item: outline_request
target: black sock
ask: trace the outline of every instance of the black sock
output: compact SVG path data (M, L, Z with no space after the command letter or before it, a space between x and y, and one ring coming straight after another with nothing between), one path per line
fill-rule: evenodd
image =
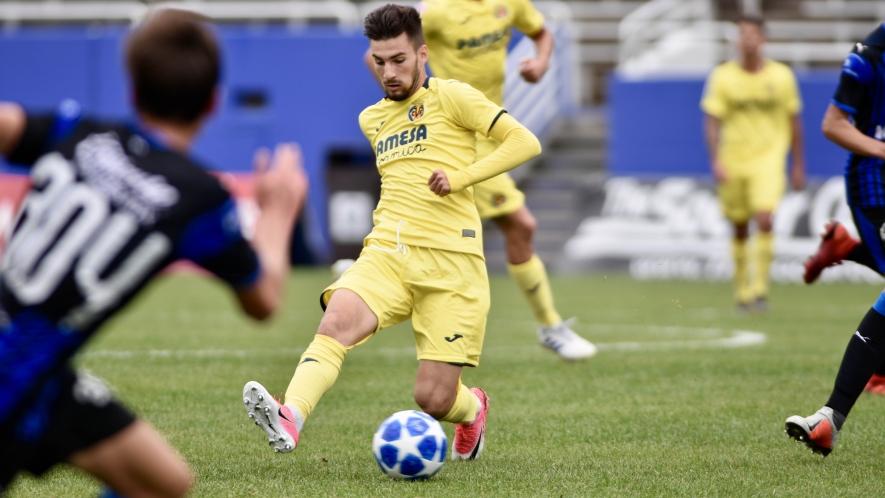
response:
M871 252L865 243L859 243L845 258L845 260L852 261L868 267L878 273L880 273L880 269Z
M878 309L885 311L885 291L879 299L868 312L858 327L857 331L851 338L845 352L835 383L835 387L826 405L846 417L872 375L882 364L885 359L885 317Z
M841 430L842 427L846 419L846 417L834 409L833 412L833 417L836 428L837 431Z

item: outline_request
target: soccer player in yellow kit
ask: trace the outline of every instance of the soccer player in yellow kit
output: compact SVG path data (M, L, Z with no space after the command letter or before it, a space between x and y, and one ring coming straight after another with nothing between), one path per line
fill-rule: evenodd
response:
M544 18L528 0L427 0L419 5L428 48L430 70L435 77L455 79L469 84L480 91L492 102L502 106L508 42L514 27L533 40L538 57L521 60L520 73L530 84L539 81L546 72L553 49L553 35L544 26ZM539 325L538 333L541 344L555 351L564 358L574 360L592 357L596 352L596 347L573 332L568 321L563 321L556 309L544 264L534 252L532 241L537 222L525 204L525 197L508 174L505 173L475 185L475 202L481 218L493 220L505 237L509 272L527 300ZM501 143L494 138L477 135L477 158L481 159L494 151Z
M708 78L701 107L705 114L705 135L711 158L711 170L718 184L718 192L724 216L734 224L733 248L735 297L739 311L766 310L769 287L769 272L773 254L772 216L782 197L786 186L786 160L788 151L792 150L792 185L795 190L804 188L805 174L800 115L801 101L794 75L788 66L762 57L761 50L765 40L763 20L747 16L738 21L740 61L729 61L716 68ZM747 250L748 224L751 219L755 220L758 229L752 253ZM751 283L748 274L748 265L756 269Z
M362 111L359 118L360 126L376 152L376 163L382 177L382 195L373 216L374 226L356 263L320 295L325 313L314 339L303 355L281 405L257 382L246 383L243 400L250 416L260 425L277 451L289 452L296 446L303 423L326 390L335 382L347 351L383 329L412 318L419 363L414 398L422 410L437 419L457 423L452 458L474 459L482 453L488 398L484 390L462 386L460 379L463 366L478 367L489 306L489 287L482 249L482 225L475 206L473 185L511 169L541 153L537 138L496 104L465 83L428 77L424 68L427 57L419 14L414 8L388 4L367 15L365 25L375 72L384 87L386 98ZM476 162L476 133L502 142L495 152Z

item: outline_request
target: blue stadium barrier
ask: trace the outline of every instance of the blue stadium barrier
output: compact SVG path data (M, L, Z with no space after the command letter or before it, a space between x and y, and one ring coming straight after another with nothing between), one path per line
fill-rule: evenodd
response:
M608 154L609 173L613 176L709 176L709 158L703 138L703 115L699 105L703 93L704 79L700 77L685 78L669 77L634 79L615 74L610 79L610 112ZM798 73L797 77L803 101L802 121L804 126L806 163L809 176L828 177L841 174L847 159L847 153L824 138L820 130L822 118L838 83L839 73L834 71L811 71Z
M225 91L218 112L201 135L194 149L194 155L216 171L242 172L251 170L252 154L256 148L284 141L296 141L301 144L311 185L306 222L307 243L320 261L329 252L325 170L327 154L335 147L371 149L358 127L358 113L383 96L361 60L368 43L360 32L331 26L293 27L274 25L222 25L217 28L225 52L224 81ZM24 27L0 31L0 100L16 101L33 110L50 110L67 97L81 102L86 113L108 118L127 119L130 115L122 52L126 27L59 26L55 27ZM19 172L23 170L0 162L0 172Z

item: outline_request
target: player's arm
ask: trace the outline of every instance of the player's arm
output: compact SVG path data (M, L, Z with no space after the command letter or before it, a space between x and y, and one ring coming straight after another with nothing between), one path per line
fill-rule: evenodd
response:
M885 159L885 143L868 136L857 129L850 120L850 113L831 103L825 114L822 125L822 131L826 138L849 151L863 156L874 157Z
M541 146L536 136L511 116L502 110L492 125L488 135L502 143L494 152L483 159L459 171L447 174L441 170L435 171L428 182L433 192L443 197L453 192L457 192L478 183L513 169L535 157L541 153Z
M24 110L20 105L10 102L0 102L0 155L7 157L11 155L18 146L26 128L27 118Z
M250 316L259 320L267 319L278 307L282 299L284 285L289 272L289 248L293 227L306 195L308 184L303 168L300 150L295 144L279 145L272 158L267 150L260 150L255 157L255 170L256 199L261 210L252 244L260 263L260 275L253 285L237 290L237 296L243 310Z
M791 118L791 155L792 159L791 172L791 182L794 190L798 191L804 189L806 177L804 150L804 132L800 114L794 114Z
M705 140L711 160L710 164L712 173L717 182L723 182L727 180L727 175L723 166L718 158L718 154L721 125L721 120L717 117L710 114L705 114L704 121L704 132Z
M520 61L520 73L524 80L530 83L536 83L541 79L548 69L554 46L554 39L552 34L549 30L542 26L538 32L529 37L534 41L537 56L534 58L525 58Z

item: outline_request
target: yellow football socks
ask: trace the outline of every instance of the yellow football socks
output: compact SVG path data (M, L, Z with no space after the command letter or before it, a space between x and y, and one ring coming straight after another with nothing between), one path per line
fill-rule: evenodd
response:
M754 236L754 256L755 272L753 284L752 293L755 298L767 298L769 290L770 268L774 253L773 248L774 244L773 235L771 232L766 233L760 232Z
M527 262L514 265L508 263L508 270L528 302L538 322L543 326L549 326L561 322L562 318L555 309L552 293L549 284L547 273L543 263L537 255L533 255Z
M323 394L333 385L340 371L345 356L347 352L347 348L334 339L324 335L317 334L312 342L302 356L285 394L285 404L297 408L304 420L306 420Z
M459 382L458 394L452 408L446 416L440 420L458 424L466 424L471 423L475 420L480 408L478 398L465 386Z
M747 304L752 300L752 296L748 278L747 261L747 245L745 239L732 239L732 255L734 262L734 276L735 300L739 303Z

